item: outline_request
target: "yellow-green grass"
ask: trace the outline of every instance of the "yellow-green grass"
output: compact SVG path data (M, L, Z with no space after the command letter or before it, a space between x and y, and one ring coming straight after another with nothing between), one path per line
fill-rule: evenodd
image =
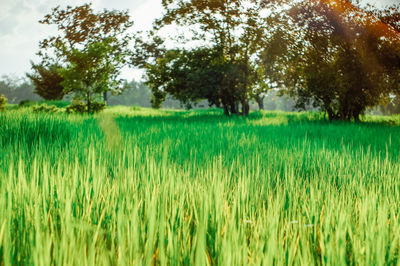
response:
M115 107L95 116L56 114L32 114L29 108L0 113L0 265L20 264L27 265L232 265L272 265L303 264L340 265L347 264L374 265L399 264L400 246L400 136L399 117L366 117L362 123L326 122L319 113L254 112L247 118L239 117L225 118L219 110L201 111L181 111Z

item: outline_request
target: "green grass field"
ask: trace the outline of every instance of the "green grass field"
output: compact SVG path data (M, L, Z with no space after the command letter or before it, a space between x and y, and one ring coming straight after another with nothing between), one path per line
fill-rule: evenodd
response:
M317 113L300 113L254 112L247 118L239 117L225 118L219 110L182 112L115 107L95 116L32 114L29 108L0 113L0 265L230 265L342 265L346 264L367 265L400 264L400 117L366 117L363 123L328 123Z

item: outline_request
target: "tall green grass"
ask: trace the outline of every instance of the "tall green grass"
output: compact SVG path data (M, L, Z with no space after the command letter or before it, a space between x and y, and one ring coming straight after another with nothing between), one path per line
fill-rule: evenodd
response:
M318 113L254 113L248 118L226 118L218 111L157 111L142 109L134 110L118 107L96 116L79 116L32 114L27 110L0 113L0 264L55 265L263 265L301 264L334 265L352 264L369 265L399 264L400 246L400 135L399 118L368 118L362 123L328 123Z

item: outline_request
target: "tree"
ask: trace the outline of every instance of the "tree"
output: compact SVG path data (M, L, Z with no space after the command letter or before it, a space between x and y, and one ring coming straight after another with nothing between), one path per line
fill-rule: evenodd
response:
M85 98L87 105L87 109L89 113L92 111L92 102L101 95L101 94L110 90L119 91L121 82L118 78L118 73L117 69L119 62L119 57L117 56L111 60L109 58L113 53L114 48L111 44L112 41L103 40L102 42L96 42L88 44L83 50L73 49L68 55L68 61L69 63L66 68L60 70L60 74L65 80L61 83L64 88L65 93L73 92L80 98Z
M388 78L387 80L390 82L390 86L394 95L400 95L400 4L395 4L384 9L380 9L372 8L369 13L378 18L382 23L378 29L380 29L384 31L386 37L379 51L379 63L384 67L385 67Z
M245 81L244 71L243 70L244 66L236 63L229 62L223 55L221 51L210 48L197 48L190 50L171 50L167 51L164 57L158 59L156 64L147 66L147 80L146 84L152 89L153 95L152 104L154 108L159 108L161 102L163 102L168 94L172 95L183 104L187 106L207 98L210 105L214 105L218 107L223 107L226 115L239 113L236 103L243 99L246 92L243 85Z
M170 0L162 2L165 12L164 16L156 22L155 32L171 24L184 27L194 33L188 38L180 35L178 39L186 43L194 42L197 44L192 53L201 53L208 50L218 54L219 63L214 64L215 70L219 67L219 70L229 72L227 76L223 72L219 73L223 78L217 79L221 84L214 86L214 90L224 89L212 95L222 95L226 91L226 83L234 86L229 89L229 95L218 101L212 101L219 103L228 113L239 114L238 105L242 104L242 114L247 115L249 111L249 99L259 97L269 87L256 84L261 80L258 76L259 60L258 55L263 46L263 40L266 30L266 24L262 12L267 6L260 1L250 0L245 1L223 0L199 1ZM193 90L194 96L189 96L191 88L181 86L185 100L189 101L199 98L198 91ZM155 91L155 102L157 106L164 96L163 88L160 83L159 90ZM153 76L156 71L155 67L160 63L156 60L149 69L153 72L149 74ZM183 62L188 51L181 52L182 58L175 63ZM162 53L158 58L168 59L171 54ZM158 82L149 81L154 87ZM170 82L169 87L175 84Z
M35 87L35 93L39 95L46 100L61 100L64 96L63 86L61 84L64 79L60 76L59 71L62 68L58 65L54 64L47 66L43 64L34 64L32 61L31 66L32 64L33 74L27 74L27 77L31 80Z
M114 11L104 10L96 14L89 3L81 6L73 7L68 6L64 11L58 7L54 8L50 14L46 15L39 23L50 25L56 25L61 34L44 40L40 42L40 49L39 54L45 63L50 64L54 62L54 58L61 62L63 69L60 73L64 80L63 84L67 93L74 93L85 98L86 102L90 104L93 96L102 93L104 100L106 100L108 91L118 90L122 81L116 79L122 68L128 64L128 60L132 54L128 47L132 37L127 31L133 24L127 11Z
M297 107L304 108L310 104L327 112L330 119L350 120L352 118L359 121L359 116L369 107L375 106L388 99L393 81L388 70L388 66L385 62L389 57L384 50L396 47L397 39L394 29L386 28L383 32L381 29L382 25L378 18L372 17L364 10L344 0L338 0L333 2L319 1L296 2L288 11L283 25L290 25L294 30L285 35L278 31L276 39L284 44L278 53L285 53L282 57L269 55L265 57L272 68L278 73L277 77L281 77L288 93L297 98Z

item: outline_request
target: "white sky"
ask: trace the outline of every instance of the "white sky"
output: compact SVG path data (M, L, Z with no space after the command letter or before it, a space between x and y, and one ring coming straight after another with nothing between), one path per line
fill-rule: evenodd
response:
M5 74L19 76L25 76L25 73L30 71L30 60L39 61L36 55L39 41L51 35L55 34L55 29L47 25L42 25L37 22L54 7L58 5L64 6L69 5L80 5L88 1L76 0L0 0L0 76ZM134 29L147 30L151 28L153 20L162 15L161 0L92 0L94 8L99 9L108 8L106 9L130 10L131 15L135 23ZM123 78L132 79L140 79L142 72L137 70L127 69L123 71ZM380 4L391 3L400 3L400 0L366 0L363 2L372 2Z
M55 29L48 25L42 25L37 22L52 10L50 9L58 5L63 6L70 5L75 6L80 5L86 2L81 0L0 0L0 76L5 74L19 76L25 76L25 73L30 71L30 59L36 62L40 61L36 55L39 41L56 33ZM126 10L130 10L131 16L135 23L134 30L146 30L151 29L153 20L162 15L161 0L93 0L92 2L95 9L101 9L105 8L109 9ZM129 69L123 70L123 78L132 78L139 79L142 74L140 71Z

